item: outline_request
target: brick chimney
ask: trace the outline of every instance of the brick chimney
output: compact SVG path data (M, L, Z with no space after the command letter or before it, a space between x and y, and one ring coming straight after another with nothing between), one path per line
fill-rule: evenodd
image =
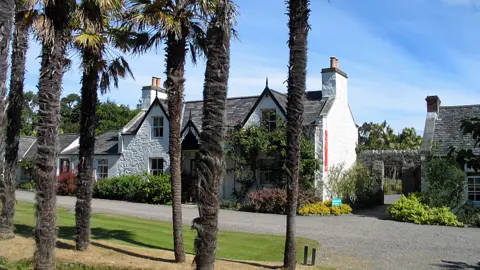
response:
M426 100L427 104L427 112L430 113L439 113L439 110L441 102L438 96L427 96L425 100Z
M338 69L338 60L335 56L331 56L333 57L330 57L330 68L334 68Z

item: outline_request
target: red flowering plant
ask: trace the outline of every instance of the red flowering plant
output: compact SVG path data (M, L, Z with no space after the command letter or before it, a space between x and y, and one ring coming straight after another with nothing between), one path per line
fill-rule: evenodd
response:
M75 195L77 182L77 175L71 172L64 172L57 176L57 195L61 195L66 196Z

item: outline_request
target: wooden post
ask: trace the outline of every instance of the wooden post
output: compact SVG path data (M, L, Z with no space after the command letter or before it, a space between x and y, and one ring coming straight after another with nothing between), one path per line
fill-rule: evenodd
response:
M316 264L316 248L313 248L312 251L312 266L315 266Z
M307 265L308 261L308 246L304 246L304 265Z

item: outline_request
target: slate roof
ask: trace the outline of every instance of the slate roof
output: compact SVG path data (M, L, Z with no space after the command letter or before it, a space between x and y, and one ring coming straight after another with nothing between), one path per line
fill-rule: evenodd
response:
M470 134L464 135L461 129L460 130L461 121L467 119L474 117L480 117L480 105L468 105L464 106L440 106L439 110L438 119L436 120L433 135L433 150L436 155L444 156L448 154L450 146L454 146L458 149L472 149L475 143ZM480 150L478 147L474 149L475 154L480 154Z
M96 137L94 153L96 155L115 155L119 154L118 151L118 131L110 131ZM79 147L76 147L62 153L64 155L78 155Z
M58 148L60 153L63 150L72 143L78 138L78 134L74 133L71 133L67 134L59 134L58 143L59 143ZM32 158L36 155L37 151L37 141L35 138L35 141L28 151L25 155L24 158ZM24 137L23 137L21 138L26 138Z
M258 101L261 95L251 96L227 98L227 102L226 106L227 112L227 126L234 126L244 121ZM315 120L316 118L327 114L331 107L334 99L325 97L322 97L322 92L317 90L318 91L307 91L304 106L305 104L304 122L307 124ZM190 119L201 133L201 125L203 110L203 101L199 101L188 101L184 103L183 117L182 122L182 131ZM134 134L139 127L143 122L149 111L142 111L125 126L128 128L123 134ZM272 89L267 88L263 91L269 91L283 112L286 112L287 106L287 93L281 93ZM159 100L165 111L168 112L168 106L166 100Z

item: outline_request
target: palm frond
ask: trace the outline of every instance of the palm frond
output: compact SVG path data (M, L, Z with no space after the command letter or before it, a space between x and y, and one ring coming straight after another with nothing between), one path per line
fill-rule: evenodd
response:
M108 42L107 38L103 36L93 32L84 32L86 33L81 33L75 36L73 36L73 40L74 44L80 48L85 48L89 47L94 49L96 50L100 50L103 48L104 44Z
M128 75L135 79L133 73L130 68L128 63L123 56L120 56L111 60L108 64L104 63L103 64L105 67L101 73L100 84L100 88L102 95L111 89L112 81L115 88L119 88L118 87L119 78L124 78Z

